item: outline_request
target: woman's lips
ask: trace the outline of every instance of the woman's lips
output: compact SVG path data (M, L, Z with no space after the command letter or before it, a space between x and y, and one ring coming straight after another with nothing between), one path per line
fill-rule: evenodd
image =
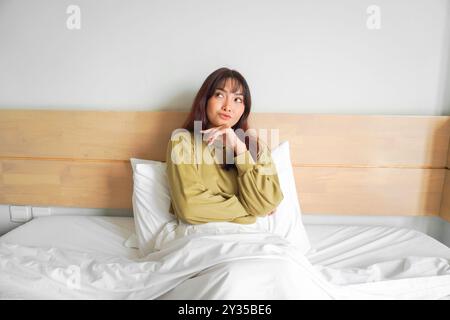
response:
M222 119L227 120L231 118L231 116L223 115L224 114L219 114L219 115Z

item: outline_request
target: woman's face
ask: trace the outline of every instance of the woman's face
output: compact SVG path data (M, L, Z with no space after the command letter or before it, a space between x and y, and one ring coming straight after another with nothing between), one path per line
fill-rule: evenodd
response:
M235 93L232 93L232 83L231 79L227 79L223 88L216 88L214 93L209 99L207 103L207 115L209 122L209 128L225 125L229 127L233 126L238 122L245 110L244 99L242 88Z

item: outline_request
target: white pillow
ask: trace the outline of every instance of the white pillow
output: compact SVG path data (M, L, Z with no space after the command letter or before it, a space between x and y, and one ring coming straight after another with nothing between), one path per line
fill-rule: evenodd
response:
M271 215L258 219L267 223L267 230L286 239L298 247L304 255L311 247L308 236L304 228L301 215L301 210L298 198L290 155L290 148L289 141L285 141L271 151L271 157L276 167L281 189L284 197L274 213Z
M141 255L145 256L153 250L155 237L161 230L166 223L177 218L169 212L170 206L170 197L168 183L166 173L166 165L164 162L131 158L130 160L133 171L133 187L132 202L136 233L137 243L137 248L139 248ZM133 239L134 235L130 235L132 236L127 240L125 245L131 248L135 246Z
M166 173L166 163L157 161L130 158L133 169L133 208L138 246L142 255L146 255L154 249L155 243L155 236L167 222L177 219L169 212L170 204L170 196ZM280 184L284 197L274 213L269 216L258 218L254 226L258 230L265 230L283 237L298 247L302 253L306 253L310 248L309 240L301 219L301 214L289 151L289 142L285 141L270 152L276 167ZM131 244L133 235L126 241Z

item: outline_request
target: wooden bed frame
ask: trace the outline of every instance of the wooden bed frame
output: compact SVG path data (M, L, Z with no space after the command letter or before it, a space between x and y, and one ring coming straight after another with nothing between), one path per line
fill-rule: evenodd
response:
M279 129L280 141L290 140L291 155L302 212L306 214L375 215L438 216L450 222L450 187L449 166L450 116L308 115L277 113L253 113L249 123L253 129ZM164 161L166 148L172 130L182 125L188 112L166 111L159 112L18 110L0 110L0 204L89 208L118 208L131 209L132 181L131 157Z

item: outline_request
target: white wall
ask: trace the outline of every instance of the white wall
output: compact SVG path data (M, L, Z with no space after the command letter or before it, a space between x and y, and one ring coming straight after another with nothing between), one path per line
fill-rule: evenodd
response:
M254 99L254 112L268 112L353 114L450 115L450 67L449 60L450 26L450 0L340 0L278 1L248 0L244 1L176 0L129 0L0 0L0 108L98 109L107 110L188 110L196 92L207 75L218 67L225 66L237 69L248 79ZM69 5L78 5L81 10L81 30L68 30L65 24L69 16L65 11ZM368 5L378 5L381 10L381 30L369 30L366 25Z

